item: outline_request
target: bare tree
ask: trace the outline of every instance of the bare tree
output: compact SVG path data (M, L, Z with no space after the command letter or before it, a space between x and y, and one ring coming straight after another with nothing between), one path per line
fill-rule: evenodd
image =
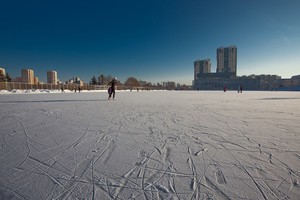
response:
M91 79L90 84L95 85L97 84L97 81L95 76L94 75Z
M0 72L0 82L5 82L6 81L6 77L4 73L3 74L1 70Z
M125 83L125 86L134 87L139 87L140 86L140 82L134 77L130 77L125 81L124 85Z

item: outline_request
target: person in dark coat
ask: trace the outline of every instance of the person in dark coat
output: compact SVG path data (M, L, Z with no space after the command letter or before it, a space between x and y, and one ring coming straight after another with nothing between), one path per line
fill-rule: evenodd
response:
M243 86L241 85L240 85L240 90L241 94L243 90Z
M224 84L223 91L226 92L227 88L226 84L225 86Z
M108 99L110 100L112 95L114 100L115 98L115 90L116 82L117 78L115 78L117 77L113 78L111 82L109 83L111 86L111 87Z

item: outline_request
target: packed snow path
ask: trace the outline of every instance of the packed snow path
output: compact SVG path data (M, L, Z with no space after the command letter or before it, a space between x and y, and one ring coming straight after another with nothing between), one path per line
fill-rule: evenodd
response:
M213 92L162 91L116 92L116 100L107 100L107 93L20 94L10 94L0 95L0 195L1 199L114 199L237 199L299 199L300 195L300 92L247 92L242 93L217 91Z

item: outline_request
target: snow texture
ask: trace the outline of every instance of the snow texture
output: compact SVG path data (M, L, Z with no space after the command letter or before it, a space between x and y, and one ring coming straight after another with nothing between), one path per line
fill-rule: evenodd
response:
M116 100L107 100L107 92L87 93L0 94L0 199L38 199L143 199L147 200L158 199L269 199L300 199L300 92L247 92L242 93L214 91L199 92L193 91L137 91L133 92L116 92Z

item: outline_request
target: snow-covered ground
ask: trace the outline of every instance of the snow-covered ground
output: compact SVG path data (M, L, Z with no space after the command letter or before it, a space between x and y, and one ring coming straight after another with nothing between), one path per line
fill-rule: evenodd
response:
M15 90L9 90L11 91L5 90L0 90L0 94L37 94L54 93L62 93L62 91L60 90L52 90L44 89L40 89L34 90L36 89L28 90L19 90L13 89ZM85 93L102 92L107 92L107 90L82 90L81 93ZM75 91L68 90L64 90L63 94L64 93L75 93ZM79 94L78 90L77 91Z
M0 94L0 199L143 199L147 200L158 199L300 199L300 92L245 92L241 94L236 92L157 91L143 92L116 92L116 100L107 100L107 92L85 93L4 94Z

